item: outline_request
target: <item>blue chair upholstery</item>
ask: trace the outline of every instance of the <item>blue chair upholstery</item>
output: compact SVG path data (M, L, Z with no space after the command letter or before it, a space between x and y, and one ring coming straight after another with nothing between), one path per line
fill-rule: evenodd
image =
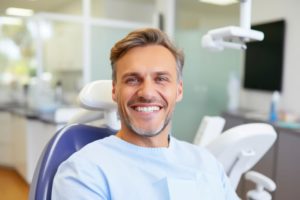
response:
M45 148L38 162L30 188L30 200L51 200L51 195L52 189L53 179L58 167L62 162L68 158L75 152L79 150L87 144L99 139L115 134L115 131L108 128L103 128L95 127L79 124L73 124L75 125L70 125L58 131L54 136L49 142Z

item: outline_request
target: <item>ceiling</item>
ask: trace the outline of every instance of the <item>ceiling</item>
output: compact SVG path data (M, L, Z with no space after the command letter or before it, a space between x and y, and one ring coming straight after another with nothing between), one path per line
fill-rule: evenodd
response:
M32 9L36 12L43 11L49 11L54 10L74 0L0 0L0 15L4 15L5 13L6 8L10 7L14 7L23 8Z
M82 1L80 0L0 0L0 15L5 15L5 12L6 8L11 7L17 7L22 8L33 9L35 13L36 12L47 11L54 11L62 7L70 2L75 1ZM238 4L234 4L226 7L220 6L210 5L212 4L201 3L197 0L176 0L177 2L176 6L179 7L184 7L190 10L205 10L207 11L212 10L216 11L221 10L219 11L229 10L233 11L237 9ZM147 2L155 2L155 0L125 0L128 1L135 2L133 1L142 2L140 1ZM96 0L91 0L94 1L98 1Z

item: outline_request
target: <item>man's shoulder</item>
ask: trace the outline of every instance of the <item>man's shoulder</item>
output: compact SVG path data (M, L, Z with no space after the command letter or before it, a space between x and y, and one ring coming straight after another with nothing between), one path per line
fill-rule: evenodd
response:
M80 162L84 160L86 161L93 162L100 158L105 158L108 154L111 148L110 146L114 144L114 143L110 141L114 140L114 136L109 136L95 141L94 141L86 145L76 152L72 154L68 160L69 161L75 162L79 161Z
M108 146L109 145L113 144L112 141L113 141L115 136L113 135L106 137L102 139L96 140L86 145L81 149L80 148L79 152L90 151L92 151L98 149L98 148L102 149Z

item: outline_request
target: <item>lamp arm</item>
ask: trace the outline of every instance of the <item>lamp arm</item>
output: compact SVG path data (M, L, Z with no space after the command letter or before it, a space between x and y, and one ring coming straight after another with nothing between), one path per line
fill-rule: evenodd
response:
M240 27L246 29L250 30L251 28L251 14L252 0L240 0Z

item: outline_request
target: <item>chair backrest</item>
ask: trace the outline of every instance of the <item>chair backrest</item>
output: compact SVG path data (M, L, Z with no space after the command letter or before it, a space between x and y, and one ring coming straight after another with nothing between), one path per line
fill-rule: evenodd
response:
M58 131L54 136L49 142L45 148L39 160L36 168L34 174L30 188L30 200L51 200L51 196L53 179L58 167L62 162L68 158L75 152L79 150L87 144L96 140L104 138L111 135L115 134L114 130L107 128L101 128L78 124L74 124L65 127Z
M241 178L242 174L250 170L265 154L272 146L276 140L277 134L275 130L271 125L264 123L250 123L248 124L243 124L229 129L223 133L217 138L207 145L206 147L222 164L232 184L233 188L236 188Z
M90 123L96 120L102 119L101 123L115 130L119 130L121 128L121 124L117 112L117 104L112 98L112 80L96 80L84 86L84 87L80 92L78 99L81 107L85 109L73 116L69 121L69 123Z
M225 124L225 119L221 117L217 116L204 116L201 122L197 132L193 143L196 145L203 146L205 146L214 140L221 135L223 128Z

